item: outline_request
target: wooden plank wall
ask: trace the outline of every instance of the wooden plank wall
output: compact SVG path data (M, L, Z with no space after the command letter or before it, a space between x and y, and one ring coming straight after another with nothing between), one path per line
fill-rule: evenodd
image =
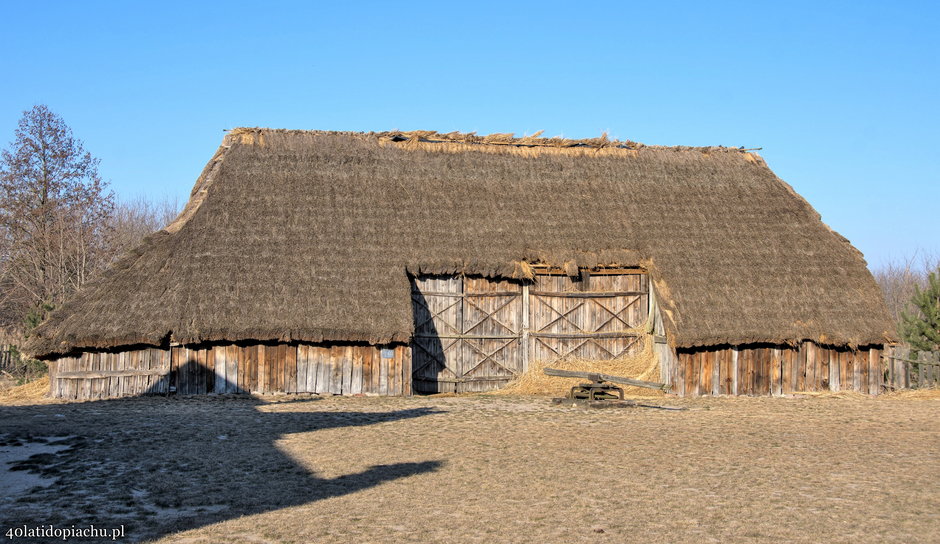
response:
M786 395L802 391L853 391L874 395L879 394L884 384L884 367L882 361L882 345L863 346L855 351L844 347L821 346L811 342L804 342L796 347L783 345L761 344L677 350L678 362L670 368L667 383L672 386L672 391L681 396L722 395L775 396Z
M220 345L178 346L169 349L147 348L118 352L86 352L79 355L50 361L50 393L52 397L82 400L171 393L186 395L215 393L292 393L402 395L411 395L411 348L401 345L388 347L355 345L265 344L243 345Z
M120 352L88 352L50 362L50 392L53 397L73 399L97 399L151 394L260 393L293 393L395 395L411 395L411 347L401 345L387 347L352 345L268 344L242 345L180 346L169 349L145 348ZM797 347L770 344L679 350L664 349L663 380L679 396L720 395L785 395L803 391L855 391L874 395L882 391L884 376L881 346L866 346L853 350L805 342Z
M146 348L116 353L94 352L86 352L74 357L64 357L49 362L50 372L50 393L52 397L74 399L96 399L147 394L164 394L168 392L171 384L171 354L169 350Z

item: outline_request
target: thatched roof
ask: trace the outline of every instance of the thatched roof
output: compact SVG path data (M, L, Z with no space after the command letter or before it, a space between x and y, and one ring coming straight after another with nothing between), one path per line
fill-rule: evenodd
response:
M730 148L665 148L599 139L582 141L432 133L349 133L240 129L230 132L196 184L189 204L175 223L150 237L100 280L84 289L37 330L31 351L44 356L73 349L143 343L254 340L405 342L413 330L408 274L461 272L518 278L532 272L524 263L540 262L567 268L613 264L646 267L655 283L672 343L681 346L812 340L832 344L881 343L893 335L879 291L860 254L848 241L824 225L812 207L774 174L757 154Z

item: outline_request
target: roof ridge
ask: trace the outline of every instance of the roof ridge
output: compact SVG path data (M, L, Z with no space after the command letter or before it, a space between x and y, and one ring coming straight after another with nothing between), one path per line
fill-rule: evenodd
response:
M760 151L761 147L754 148L715 146L676 146L648 145L630 140L610 139L606 131L596 138L573 139L561 136L551 137L541 137L544 131L540 130L530 135L516 137L514 133L493 133L479 136L475 131L469 132L454 131L446 133L431 130L393 131L366 132L294 129L281 129L262 127L237 127L227 130L229 136L246 136L248 141L243 143L252 143L256 135L267 133L291 135L333 135L359 137L371 137L383 142L439 144L464 144L484 146L502 146L526 148L542 147L559 148L621 149L628 151L651 150L748 153L754 151Z

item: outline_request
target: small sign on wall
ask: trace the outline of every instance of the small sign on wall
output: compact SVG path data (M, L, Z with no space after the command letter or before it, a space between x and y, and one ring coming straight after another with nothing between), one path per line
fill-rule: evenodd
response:
M392 349L385 348L381 349L381 358L384 359L390 359L394 358L394 350Z

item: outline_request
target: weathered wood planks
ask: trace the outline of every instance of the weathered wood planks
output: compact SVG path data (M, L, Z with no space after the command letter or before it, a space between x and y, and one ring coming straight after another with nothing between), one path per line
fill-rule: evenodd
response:
M544 368L543 371L545 375L551 376L575 378L594 379L595 377L600 380L623 385L654 389L664 389L665 384L645 381L627 377L615 376L602 373L598 373L582 371L572 371L560 369Z
M683 396L718 395L781 396L807 391L854 391L873 395L881 393L885 366L882 362L881 345L863 346L853 350L843 347L822 346L807 341L794 346L761 344L677 350L678 362L670 376L670 392Z
M89 352L50 361L50 394L57 398L90 399L173 393L181 395L216 393L313 393L347 395L411 395L411 349L406 345L383 346L353 345L331 346L292 343L282 344L172 346L166 349L146 348L117 352Z
M410 395L412 390L411 348L404 345L385 346L351 345L330 346L292 343L280 344L174 346L168 349L144 348L118 352L89 352L50 361L50 395L61 398L90 399L167 393L190 394L250 392L259 393L310 393L348 395ZM670 391L682 395L786 395L807 391L854 391L876 395L882 391L885 369L881 346L865 346L852 350L804 342L795 346L773 345L750 345L691 350L679 349L668 369ZM893 381L904 380L903 370L887 367Z

